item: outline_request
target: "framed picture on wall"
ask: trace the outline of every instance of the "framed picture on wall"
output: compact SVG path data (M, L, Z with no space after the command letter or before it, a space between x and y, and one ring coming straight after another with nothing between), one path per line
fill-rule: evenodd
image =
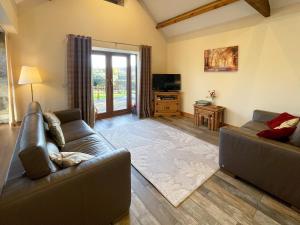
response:
M204 71L207 72L233 72L238 71L238 65L239 47L237 46L231 46L233 47L229 47L213 49L205 50L204 55Z

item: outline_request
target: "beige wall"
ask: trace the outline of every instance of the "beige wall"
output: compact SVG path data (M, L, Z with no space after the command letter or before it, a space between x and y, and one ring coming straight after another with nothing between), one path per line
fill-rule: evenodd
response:
M19 14L19 33L10 37L12 42L13 50L14 75L16 82L18 79L21 65L35 65L39 68L44 81L43 84L35 85L35 99L39 101L45 110L55 110L67 108L66 69L66 43L65 39L66 35L70 33L91 36L96 39L114 41L126 43L151 45L153 48L153 72L161 72L165 71L166 61L166 42L162 35L155 28L155 24L144 9L140 5L137 0L126 0L126 6L123 8L104 1L94 0L56 0L52 1L37 1L29 7L21 7ZM16 91L18 111L18 119L21 119L24 112L30 99L30 90L28 86L21 86L17 85ZM101 47L101 43L93 43L96 45ZM106 45L103 47L116 47ZM123 48L126 46L118 46L118 48Z
M272 18L266 19L259 16L243 20L211 29L177 38L169 42L167 49L167 72L182 73L183 97L183 111L193 113L193 104L195 100L201 99L205 99L210 89L215 89L218 95L216 100L217 104L225 106L227 109L226 122L233 125L240 125L249 120L254 109L262 109L280 112L287 111L295 114L300 115L300 43L299 39L300 35L300 6L299 5L274 12ZM239 64L240 62L239 71L232 73L203 73L203 54L205 49L231 46L233 45L239 45L240 50Z

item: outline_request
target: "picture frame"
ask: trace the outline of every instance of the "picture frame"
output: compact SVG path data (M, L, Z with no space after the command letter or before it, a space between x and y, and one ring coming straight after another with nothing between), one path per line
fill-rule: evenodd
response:
M230 46L232 47L228 47L213 49L209 49L204 51L204 72L234 72L238 71L239 63L239 47L237 46Z

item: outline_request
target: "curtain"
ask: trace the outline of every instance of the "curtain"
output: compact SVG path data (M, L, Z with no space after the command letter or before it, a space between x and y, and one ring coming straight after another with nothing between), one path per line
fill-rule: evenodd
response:
M140 71L140 93L139 98L140 96L139 103L139 117L142 118L147 118L151 116L152 112L151 108L152 102L151 72L151 46L141 46L140 49L140 60L141 64Z
M92 41L91 37L87 37L70 34L66 36L68 40L67 49L67 63L68 85L68 100L70 108L79 108L82 113L83 120L92 127L94 126L95 118L94 105L92 91L92 86L91 63L92 45Z
M13 74L12 69L11 53L11 49L9 43L9 38L7 34L5 35L6 51L7 70L8 86L8 91L9 109L9 122L12 126L16 125L17 120L16 119L16 110L15 91L15 86Z

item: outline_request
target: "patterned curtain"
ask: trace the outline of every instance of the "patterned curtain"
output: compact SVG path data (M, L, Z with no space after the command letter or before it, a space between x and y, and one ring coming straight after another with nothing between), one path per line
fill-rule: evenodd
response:
M152 90L151 69L151 46L141 46L140 49L141 66L140 85L140 91L139 95L140 99L139 104L139 117L142 118L147 118L151 116L152 114L151 106L152 104Z
M83 120L93 128L95 120L94 105L92 91L92 86L91 63L92 41L91 37L87 37L70 34L66 37L68 38L67 53L67 62L68 84L68 99L70 108L77 108L81 109Z

